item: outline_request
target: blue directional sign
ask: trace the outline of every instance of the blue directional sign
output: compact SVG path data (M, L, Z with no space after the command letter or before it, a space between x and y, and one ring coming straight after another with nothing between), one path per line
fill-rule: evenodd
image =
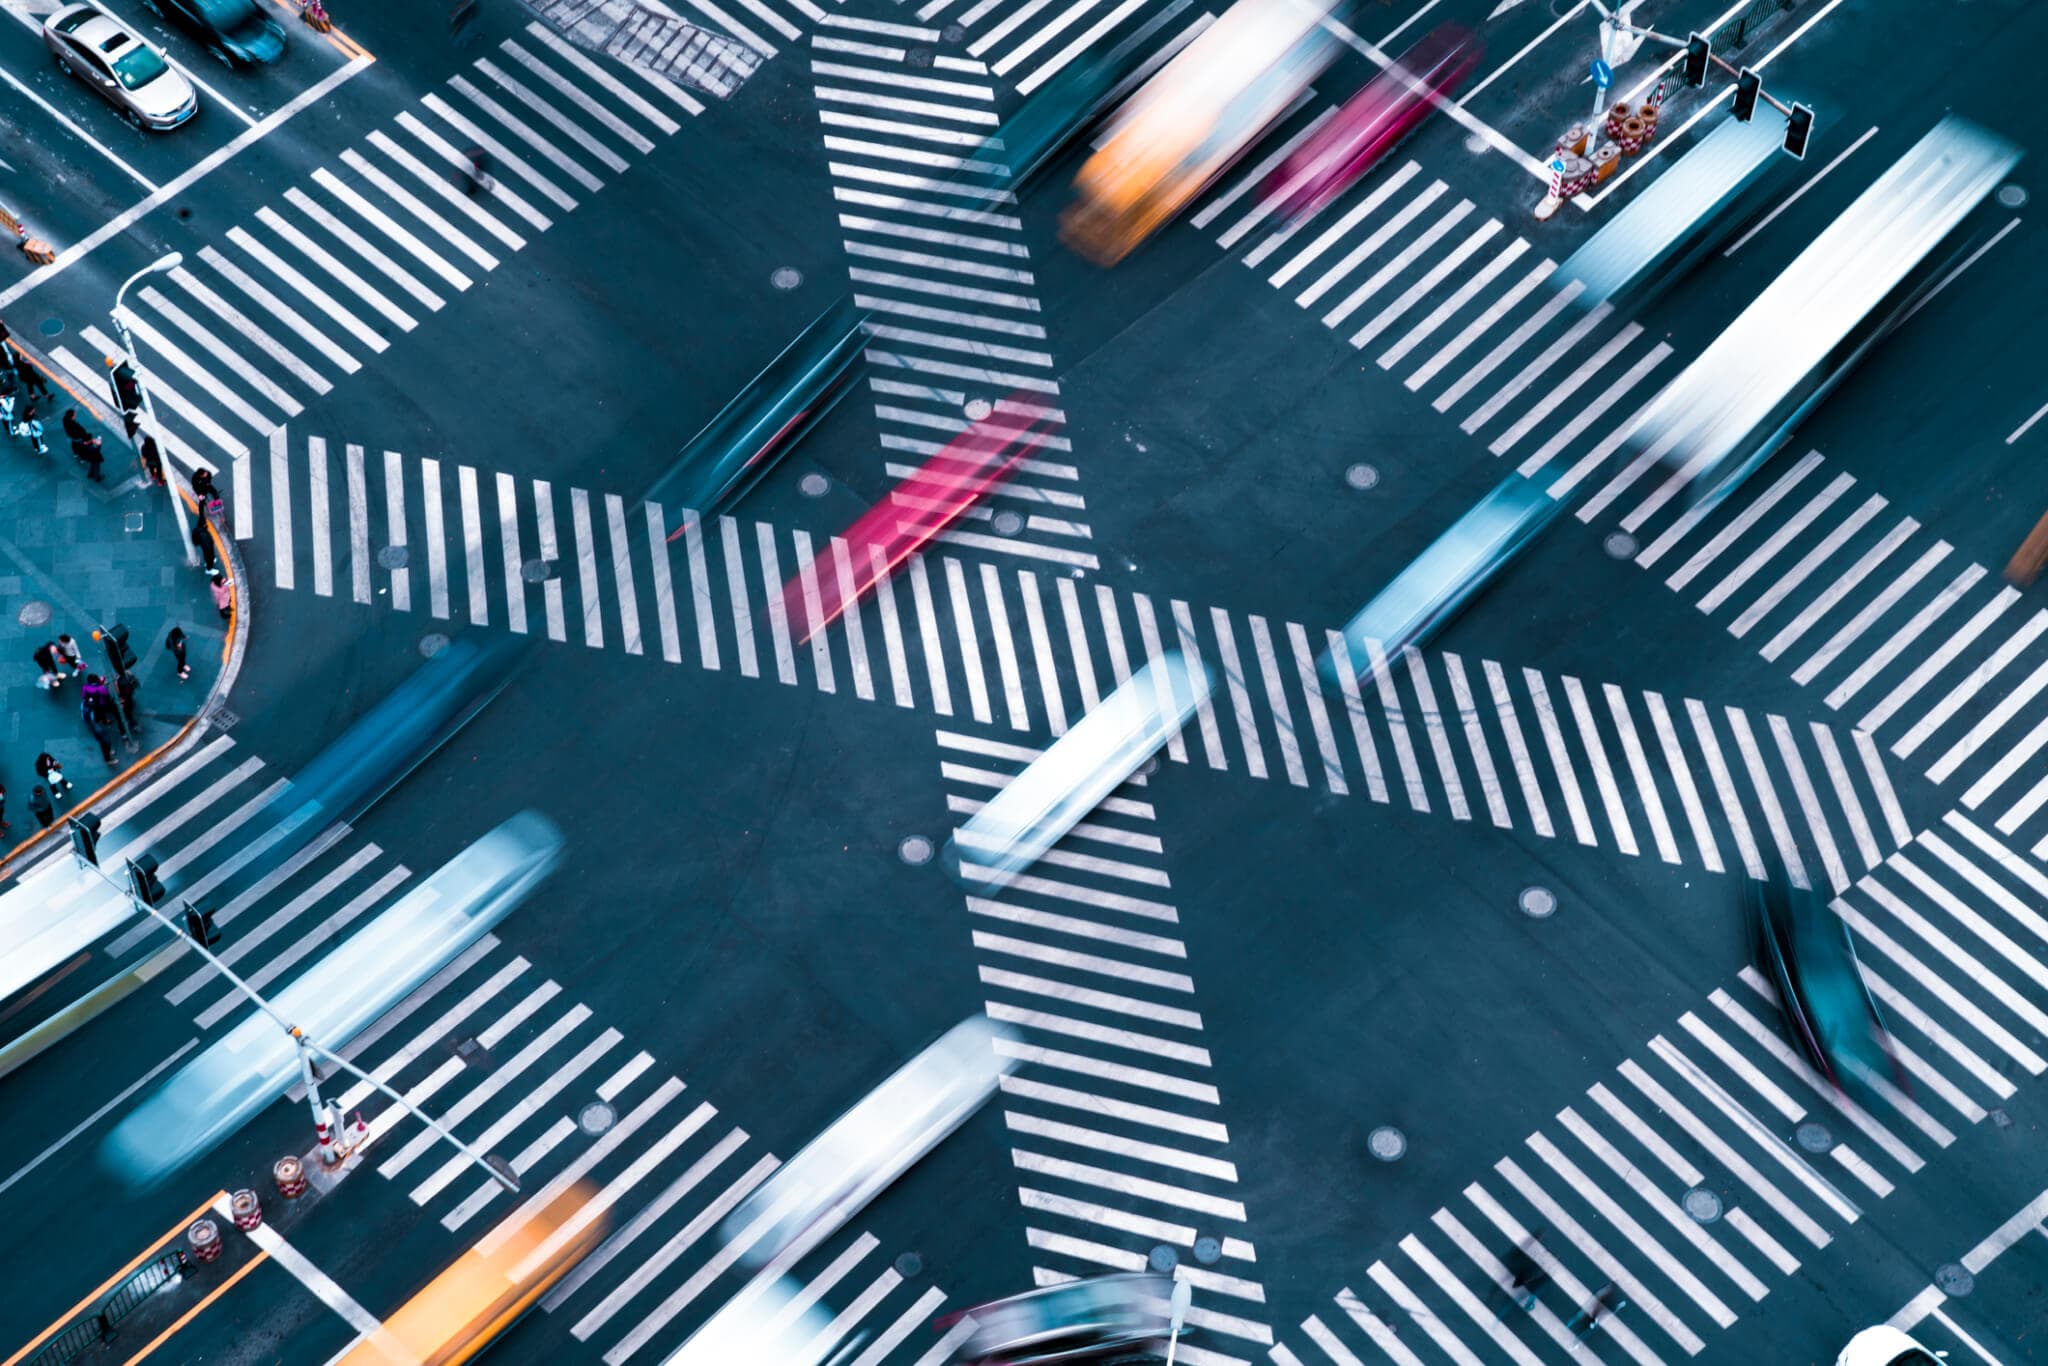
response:
M1613 75L1612 69L1608 63L1598 59L1591 61L1590 70L1591 78L1598 88L1605 89L1611 86Z

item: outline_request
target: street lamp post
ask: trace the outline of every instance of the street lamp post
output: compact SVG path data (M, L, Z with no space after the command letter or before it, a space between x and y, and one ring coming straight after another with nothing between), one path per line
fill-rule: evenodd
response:
M126 290L145 276L175 269L182 264L182 253L173 250L131 275L117 290L111 316L120 336L127 366L134 376L141 399L144 420L142 428L145 437L156 442L171 489L171 498L188 566L197 566L199 558L191 536L191 528L176 476L176 466L166 455L148 384L143 382L139 362L131 334L124 319L124 298Z
M1191 1283L1185 1280L1176 1280L1171 1294L1170 1307L1170 1336L1166 1366L1173 1366L1177 1349L1178 1338L1181 1334L1191 1302L1192 1288Z

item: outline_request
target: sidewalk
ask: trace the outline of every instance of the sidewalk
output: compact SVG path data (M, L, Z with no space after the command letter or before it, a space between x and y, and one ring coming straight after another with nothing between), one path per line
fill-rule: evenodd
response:
M105 395L77 392L42 364L54 394L38 404L50 453L41 456L0 427L0 777L9 829L0 832L0 872L42 832L30 804L39 753L54 755L73 786L69 799L54 802L57 822L45 839L62 839L63 820L185 739L219 691L238 621L220 617L204 569L188 566L169 495L147 479ZM114 739L114 761L109 765L81 715L81 679L66 677L58 689L41 690L33 651L65 632L78 644L87 673L114 679L104 648L93 632L118 622L128 628L138 682L136 735ZM76 408L81 421L104 442L103 483L93 483L72 455L60 421L66 408ZM174 623L186 634L191 677L181 682L164 640ZM40 363L35 338L16 325L12 342ZM247 600L238 580L233 617ZM240 580L239 560L227 559L228 572Z

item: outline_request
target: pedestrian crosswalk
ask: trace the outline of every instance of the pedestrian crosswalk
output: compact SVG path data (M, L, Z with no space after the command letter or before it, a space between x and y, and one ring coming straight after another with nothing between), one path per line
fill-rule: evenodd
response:
M1306 223L1279 225L1260 189L1273 165L1328 112L1309 104L1259 161L1220 183L1191 221L1390 372L1527 476L1548 479L1552 496L1573 501L1578 521L1614 528L1609 542L1770 661L1784 663L1801 686L1822 684L1827 707L1849 710L1854 736L1882 737L1896 759L1927 755L1930 781L1966 783L1965 806L1986 809L1996 828L2048 861L2048 784L2031 763L2047 745L2048 613L2013 611L2020 595L1845 471L1829 471L1821 452L1788 453L1720 505L1686 510L1676 496L1684 476L1658 477L1646 457L1615 462L1646 401L1678 371L1673 347L1606 307L1574 308L1577 286L1549 284L1556 265L1431 175L1413 158L1388 164ZM2011 219L1936 283L1923 306L2011 231Z
M911 61L912 45L937 43L939 30L832 14L811 37L812 71L838 220L856 305L872 311L867 371L889 479L903 478L1000 401L1030 405L1059 422L1060 391L1015 198L1007 184L1007 167L972 155L997 130L996 89L979 59L925 53ZM1067 438L1048 436L1042 450L940 540L1057 567L1098 568Z
M844 545L792 529L641 503L608 494L309 438L297 451L279 431L263 478L237 465L237 534L269 526L278 585L493 627L759 678L1002 728L1019 737L1061 733L1148 658L1179 648L1213 667L1220 690L1167 750L1174 760L1375 802L1720 872L1781 862L1815 885L1842 887L1894 849L1910 827L1886 759L1868 733L1459 655L1405 650L1361 682L1327 683L1315 661L1342 641L1328 628L1171 600L1080 578L935 554L915 556L824 633L792 619L780 586Z
M754 66L713 55L721 76L700 81L688 63L663 69L591 54L537 19L309 175L170 271L144 281L125 304L121 320L134 339L144 378L176 455L188 466L213 470L260 450L277 427L419 326L671 135L705 107L699 93L727 94ZM54 346L50 355L77 381L99 391L108 383L101 359L125 353L117 338L92 325L79 334L88 349ZM469 149L483 149L490 177L472 180Z
M1067 840L997 894L965 898L988 1018L1010 1025L1019 1041L998 1046L1018 1061L999 1096L1038 1283L1145 1269L1156 1248L1168 1248L1197 1295L1188 1322L1202 1337L1180 1351L1190 1366L1227 1366L1260 1355L1274 1344L1219 1092L1205 1043L1154 810L1140 776L1074 828ZM1040 752L989 732L941 728L937 734L948 813L964 822Z
M1859 947L1869 987L1888 1016L1911 1091L1882 1080L1870 1109L1836 1092L1783 1040L1771 981L1751 967L1678 1018L1459 1193L1309 1317L1271 1355L1284 1366L1390 1360L1408 1365L1506 1359L1525 1364L1627 1359L1647 1366L1697 1355L1715 1332L1756 1311L1772 1289L1954 1141L1962 1128L2002 1116L2017 1075L2038 1076L2048 1065L2032 1045L2048 1021L2048 923L2035 908L2048 892L2042 873L1962 812L1949 812L1834 901ZM1507 1255L1526 1245L1543 1272L1526 1307L1517 1301ZM1621 1305L1586 1322L1583 1310L1602 1287L1615 1286Z
M432 1112L477 1150L506 1158L526 1193L513 1198L363 1082L336 1076L324 1092L367 1120L371 1139L358 1180L386 1180L452 1235L489 1247L579 1182L597 1191L585 1217L605 1216L610 1235L542 1303L609 1364L661 1359L738 1288L732 1266L743 1246L724 1246L711 1230L779 1164L757 1141L529 960L487 934L339 1050L355 1064ZM217 907L221 956L259 991L304 968L351 929L408 891L410 869L342 823L312 833L267 823L290 784L224 734L204 742L104 813L103 835L156 854L160 874L179 897ZM830 1332L851 1362L936 1363L952 1345L927 1328L946 1295L890 1261L872 1235L847 1229L816 1249L770 1263L763 1281L791 1274L810 1298L838 1306ZM143 963L148 986L209 1031L250 1007L180 940L163 947L164 931L152 921L114 936L103 949L114 960ZM70 857L58 854L24 875L25 884L56 872Z

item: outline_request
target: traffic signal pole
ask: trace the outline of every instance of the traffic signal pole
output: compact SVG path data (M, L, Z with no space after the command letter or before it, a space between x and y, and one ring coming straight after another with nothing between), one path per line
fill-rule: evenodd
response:
M455 1135L451 1130L382 1080L363 1070L347 1059L313 1041L301 1028L288 1022L271 1003L204 943L180 932L178 926L158 906L137 892L136 881L154 883L153 866L142 879L131 876L123 889L132 903L182 940L187 938L206 961L293 1039L299 1055L302 1076L324 1152L330 1149L333 1124L339 1117L339 1106L331 1101L323 1108L313 1061L315 1055L368 1084L418 1119L433 1133L441 1137L513 1195L521 1192L517 1179L509 1169L493 1163ZM80 847L79 832L74 825L74 857L80 869L89 869L111 884L121 886L97 861L96 839L85 841L93 846L90 856ZM132 871L136 867L132 860L127 865Z

